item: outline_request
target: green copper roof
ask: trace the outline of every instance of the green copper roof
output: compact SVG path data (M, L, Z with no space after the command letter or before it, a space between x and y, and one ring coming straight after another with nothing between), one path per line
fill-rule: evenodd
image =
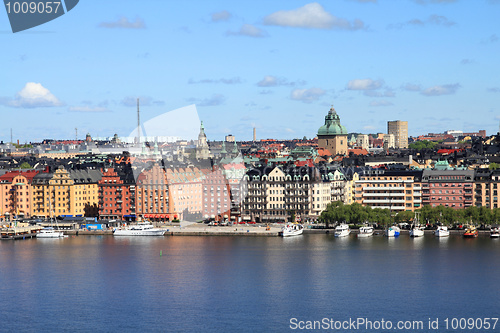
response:
M329 112L325 118L325 124L319 128L318 132L318 136L325 135L346 135L348 134L346 129L345 126L341 125L340 123L340 119L334 108L332 106Z

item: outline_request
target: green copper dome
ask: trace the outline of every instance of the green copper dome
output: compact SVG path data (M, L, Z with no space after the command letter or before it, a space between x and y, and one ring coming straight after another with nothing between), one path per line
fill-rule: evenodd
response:
M327 116L325 116L325 124L319 128L318 132L318 136L333 135L346 135L348 134L346 129L345 126L341 125L340 123L340 119L334 108L332 106Z

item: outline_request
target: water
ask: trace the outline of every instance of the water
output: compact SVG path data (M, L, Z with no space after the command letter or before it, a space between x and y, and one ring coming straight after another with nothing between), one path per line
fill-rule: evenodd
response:
M247 332L288 332L293 322L321 321L325 318L337 320L364 318L372 321L389 320L394 324L398 321L423 321L424 329L403 331L438 332L427 328L429 320L439 319L439 332L452 332L445 330L444 319L499 317L500 240L481 237L474 239L464 239L458 236L442 239L431 237L412 239L405 235L393 240L379 236L360 240L352 236L338 240L331 235L305 235L285 239L270 237L114 237L83 236L60 239L40 239L0 242L0 331L11 332L95 331ZM365 328L357 331L383 331Z

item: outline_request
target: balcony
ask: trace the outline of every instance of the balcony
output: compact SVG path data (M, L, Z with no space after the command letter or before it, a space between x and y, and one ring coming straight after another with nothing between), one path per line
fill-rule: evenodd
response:
M381 193L363 193L363 197L404 197L405 195L403 192L399 193L390 193L385 192Z
M367 199L363 200L363 203L385 203L389 204L398 203L405 203L405 200L400 200L394 199L396 200L384 199L370 199L366 200Z

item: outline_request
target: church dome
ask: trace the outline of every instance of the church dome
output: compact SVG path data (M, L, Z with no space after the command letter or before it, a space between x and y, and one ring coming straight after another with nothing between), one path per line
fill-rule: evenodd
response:
M338 115L333 107L332 106L327 116L325 116L325 124L318 129L318 136L335 135L346 135L348 134L346 129L345 126L341 125L340 123L340 119Z

